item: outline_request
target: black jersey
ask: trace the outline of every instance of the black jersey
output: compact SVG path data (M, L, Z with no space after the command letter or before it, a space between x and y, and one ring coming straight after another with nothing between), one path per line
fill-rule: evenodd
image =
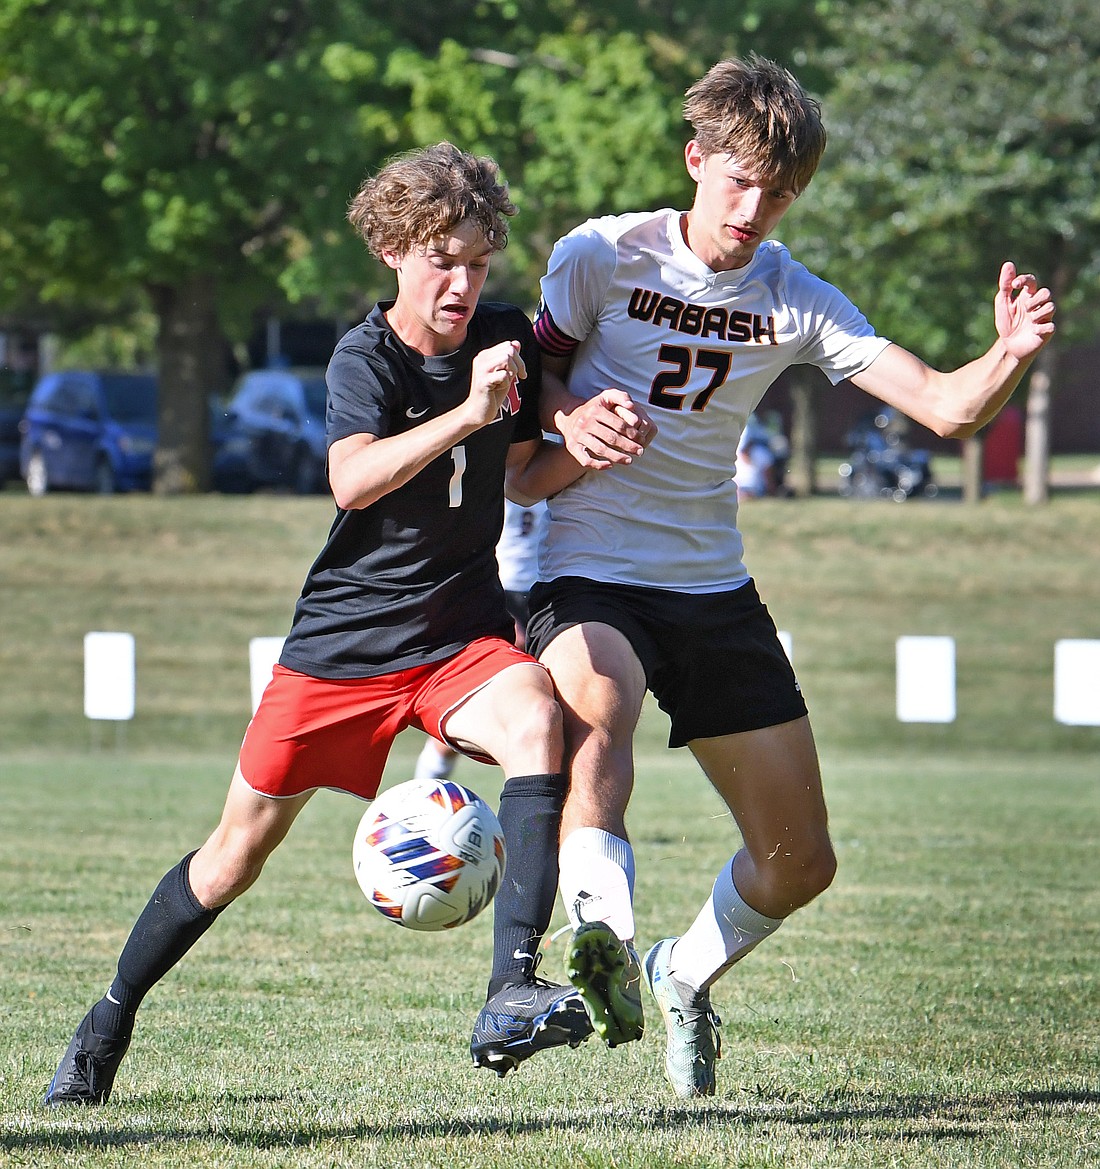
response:
M325 545L308 574L280 660L284 666L319 678L371 677L448 658L479 637L499 636L512 640L514 624L506 609L494 552L503 523L505 462L510 444L541 437L537 400L541 365L530 322L519 309L503 304L480 304L474 312L463 347L451 355L427 358L398 340L383 315L393 302L384 302L339 341L328 368L327 442L366 432L380 438L404 432L460 405L469 395L473 357L504 340L519 340L528 378L518 384L519 402L507 399L497 419L433 460L409 481L364 509L338 510Z

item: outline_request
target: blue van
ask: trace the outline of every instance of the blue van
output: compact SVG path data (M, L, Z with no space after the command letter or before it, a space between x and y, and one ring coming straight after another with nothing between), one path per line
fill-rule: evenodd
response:
M40 496L56 488L102 492L150 490L157 439L157 380L154 375L89 371L60 371L41 376L33 391L20 425L20 471L31 495Z

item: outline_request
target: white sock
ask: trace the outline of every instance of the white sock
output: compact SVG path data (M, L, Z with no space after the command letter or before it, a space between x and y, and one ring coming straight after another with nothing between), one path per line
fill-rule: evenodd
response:
M414 772L413 778L418 780L427 779L448 779L454 770L458 755L452 753L441 754L437 741L429 738L425 743L418 757Z
M779 928L783 920L766 917L747 905L741 897L732 881L732 860L716 878L710 898L688 930L674 944L670 958L670 970L676 982L694 991L705 990L723 973Z
M586 827L574 831L562 842L559 855L559 890L571 924L574 929L584 922L604 921L622 942L633 942L635 930L632 902L635 869L633 850L628 842L601 829Z

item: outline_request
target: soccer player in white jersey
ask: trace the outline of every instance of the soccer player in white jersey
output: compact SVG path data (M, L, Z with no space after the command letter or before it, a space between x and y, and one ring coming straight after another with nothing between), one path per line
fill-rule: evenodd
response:
M501 582L505 592L506 604L516 623L517 643L522 649L525 641L525 630L529 612L528 594L538 575L538 553L541 538L546 526L547 516L546 502L541 500L529 505L523 505L506 500L504 522L496 553Z
M986 353L951 373L940 373L876 332L846 296L799 265L782 244L768 238L811 181L826 144L818 106L783 67L755 57L721 61L688 91L683 112L693 131L684 158L696 188L692 206L589 220L558 242L548 266L535 333L544 352L543 426L557 428L576 457L593 470L552 498L538 584L532 589L528 647L551 672L565 713L571 784L561 823L560 890L574 930L565 961L599 1035L612 1045L639 1037L643 1024L639 983L643 977L665 1018L667 1073L678 1096L712 1095L720 1033L709 990L717 979L829 885L836 870L814 740L798 684L742 559L734 473L738 438L748 416L780 372L794 364L813 363L835 383L845 378L942 436L968 437L995 416L1054 330L1051 293L1005 262L993 303L997 337ZM712 894L681 936L658 941L640 963L634 948L633 856L623 822L633 783L632 738L647 688L671 719L670 746L688 746L737 822L741 847L714 879Z

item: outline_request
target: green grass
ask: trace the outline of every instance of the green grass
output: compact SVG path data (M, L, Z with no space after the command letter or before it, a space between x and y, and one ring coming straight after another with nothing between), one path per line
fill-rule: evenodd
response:
M45 1112L38 1102L74 1025L109 980L120 945L154 884L215 822L248 710L247 638L284 632L294 598L330 517L323 500L272 499L0 499L4 631L0 646L0 1164L47 1166L291 1166L802 1167L1083 1166L1100 1160L1100 1036L1096 957L1100 950L1100 729L1059 727L1051 717L1053 639L1100 636L1100 498L1082 492L1033 511L1007 495L980 505L762 501L743 508L749 559L779 625L791 631L821 750L840 869L835 885L715 987L715 1004L725 1023L718 1096L708 1102L676 1102L663 1082L661 1025L652 1017L644 1040L611 1052L596 1043L539 1057L502 1082L469 1066L466 1047L491 961L490 915L452 933L427 937L400 930L370 912L351 875L350 841L362 804L327 792L315 797L257 885L148 998L112 1103L104 1110ZM638 854L638 926L642 944L684 928L736 841L730 823L684 753L665 751L663 718L648 706L639 735L639 781L629 823ZM959 720L951 726L900 726L893 720L893 641L901 633L952 633L959 643ZM116 746L112 728L89 727L82 715L81 638L90 628L129 629L138 636L138 714ZM386 782L407 777L419 739L399 739ZM492 798L500 781L495 771L463 761L461 776ZM558 978L560 943L549 950L545 973Z
M1097 730L1061 726L1053 722L1053 646L1062 637L1100 638L1100 491L1057 496L1049 507L1034 509L1007 493L970 508L951 501L863 504L833 499L751 501L742 508L748 560L778 625L793 635L795 662L821 744L848 747L1010 748L1030 752L1097 749ZM7 492L0 497L0 605L5 616L0 645L0 750L80 750L114 743L114 728L83 719L83 635L93 629L133 631L137 641L138 710L124 737L131 749L235 750L249 713L248 642L252 636L284 634L302 581L332 518L331 502L270 496L181 498L56 496L38 500ZM899 725L894 711L894 642L902 634L948 634L957 638L958 722L950 727Z
M3 908L5 1056L0 1066L4 1151L16 1165L188 1165L683 1166L1071 1166L1100 1154L1100 1034L1096 1012L1100 909L1094 874L1100 828L1095 767L1086 759L971 758L964 765L927 751L876 761L860 755L825 757L841 871L835 886L717 986L714 998L725 1023L719 1094L713 1101L680 1104L663 1085L659 1022L640 1043L610 1052L593 1041L576 1051L545 1054L503 1082L469 1067L466 1046L492 951L488 916L445 936L411 935L372 914L350 876L350 838L361 804L327 792L315 798L260 882L149 997L111 1105L97 1112L45 1112L37 1102L79 1014L101 993L133 917L160 874L206 831L217 808L229 758L59 758L5 766L0 904ZM733 843L730 825L680 754L644 752L631 824L639 861L639 932L646 942L683 927ZM492 793L491 772L464 763L464 775Z

